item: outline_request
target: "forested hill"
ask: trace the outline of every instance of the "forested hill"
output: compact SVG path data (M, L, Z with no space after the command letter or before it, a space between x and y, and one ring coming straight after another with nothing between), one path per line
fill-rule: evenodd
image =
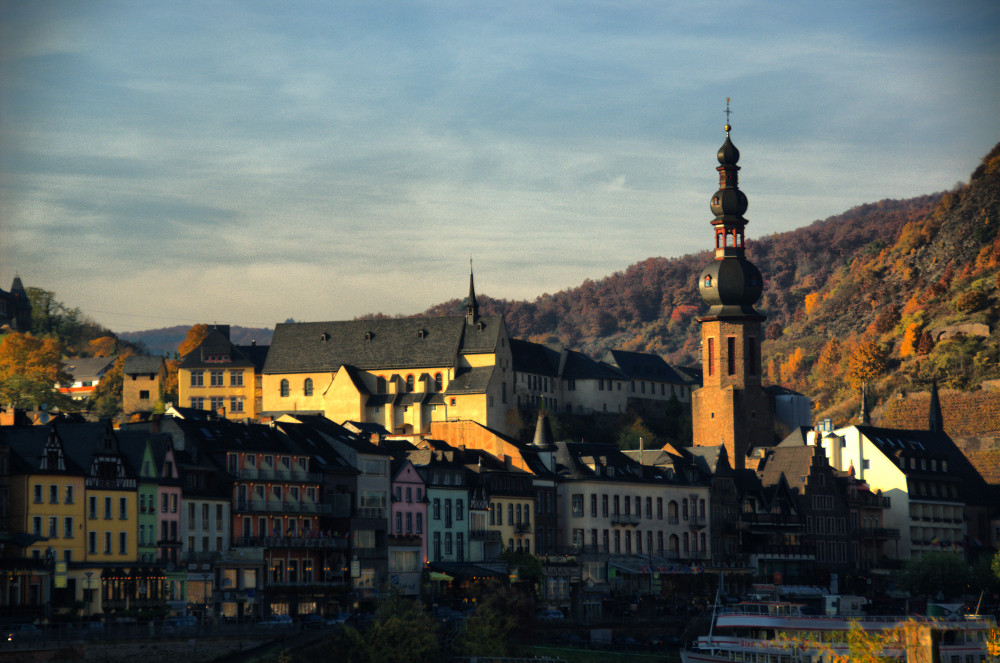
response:
M511 301L482 295L478 297L483 314L504 314L511 335L535 341L557 340L597 357L612 347L660 354L679 364L696 363L700 327L694 318L707 310L698 293L697 277L712 257L711 250L675 258L652 257L600 280L586 280L581 286L551 294L544 294L532 301ZM765 280L764 294L757 308L784 328L804 306L805 296L821 287L836 270L870 247L893 244L906 224L924 218L939 203L942 193L906 200L886 200L862 206L796 230L746 241L748 257L760 268ZM452 315L464 310L464 301L456 299L429 308L423 315ZM711 246L712 237L710 224L704 223L705 244Z
M961 390L977 389L984 380L1000 378L1000 333L996 333L1000 308L1000 143L985 156L968 183L947 192L867 204L789 232L747 241L747 254L764 275L765 287L758 309L768 316L763 347L767 383L784 385L812 396L820 414L843 422L857 406L856 392L843 377L851 356L860 345L871 341L881 350L884 365L871 390L877 400L902 392L924 389L935 378L946 387ZM611 347L662 354L676 364L698 363L699 326L694 318L706 310L697 292L696 277L713 256L707 251L678 258L650 258L605 278L525 302L479 297L482 312L504 315L511 335L536 341L557 340L597 357ZM455 299L430 308L423 315L461 314L463 301ZM940 328L968 323L980 325L951 336L940 336ZM711 241L709 226L705 224L706 245Z

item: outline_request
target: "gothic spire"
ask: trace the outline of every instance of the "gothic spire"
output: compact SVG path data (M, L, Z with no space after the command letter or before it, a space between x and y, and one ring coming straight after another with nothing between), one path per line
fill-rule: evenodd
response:
M932 432L943 432L943 417L935 378L932 382L931 389L930 407L929 418L929 430Z
M466 308L467 318L469 323L474 322L479 315L479 306L476 298L474 286L474 278L472 264L472 258L470 255L470 282L469 293Z

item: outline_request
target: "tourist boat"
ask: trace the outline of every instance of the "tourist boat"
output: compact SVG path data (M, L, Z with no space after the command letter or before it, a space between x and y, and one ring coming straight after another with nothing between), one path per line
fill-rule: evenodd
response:
M940 641L940 663L982 663L989 660L987 649L988 630L997 627L993 616L949 616L945 622L939 618L916 616L864 616L857 603L845 610L834 610L834 614L810 615L805 604L788 602L744 602L716 610L709 635L699 637L691 648L681 652L682 663L826 663L832 659L832 655L845 656L849 653L847 634L853 621L870 634L902 626L909 622L939 624L943 631ZM884 655L904 659L904 650L885 649Z

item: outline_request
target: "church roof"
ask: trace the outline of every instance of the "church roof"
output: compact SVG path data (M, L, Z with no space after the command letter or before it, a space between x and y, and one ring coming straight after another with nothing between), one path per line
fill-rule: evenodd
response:
M503 318L496 316L483 316L470 326L463 317L413 318L304 323L284 323L276 325L263 373L270 374L304 372L336 371L345 363L362 370L379 369L399 369L455 365L457 354L495 351Z
M560 352L545 345L513 338L509 340L512 358L512 367L515 372L529 373L548 376L557 376L560 362Z

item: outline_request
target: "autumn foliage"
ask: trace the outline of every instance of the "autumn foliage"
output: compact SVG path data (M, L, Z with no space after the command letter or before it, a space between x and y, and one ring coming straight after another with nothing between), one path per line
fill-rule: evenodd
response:
M208 334L208 324L195 324L189 329L183 342L178 347L178 354L183 358L198 347Z
M0 403L11 403L20 407L30 407L37 406L44 402L51 403L59 397L54 391L59 384L73 381L71 376L63 370L61 362L61 347L57 341L49 339L39 339L28 334L14 333L5 337L0 344Z

